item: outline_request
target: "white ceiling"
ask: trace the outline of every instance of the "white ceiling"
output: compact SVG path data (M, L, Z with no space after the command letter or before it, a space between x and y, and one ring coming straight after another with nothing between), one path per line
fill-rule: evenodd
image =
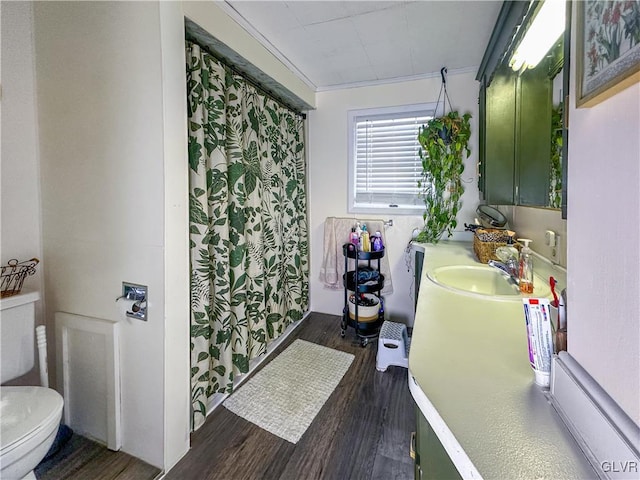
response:
M449 73L476 69L480 63L503 1L456 0L438 1L429 0L409 1L278 1L226 0L224 9L314 89L319 91L361 84L371 84L438 74L442 66L448 67Z

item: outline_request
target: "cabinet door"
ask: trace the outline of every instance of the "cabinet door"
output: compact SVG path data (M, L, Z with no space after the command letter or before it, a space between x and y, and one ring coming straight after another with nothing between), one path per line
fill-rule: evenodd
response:
M417 310L417 304L419 296L420 287L423 267L424 259L424 252L419 250L415 250L414 257L414 283L415 287L414 292L415 297L414 300L414 315Z
M488 204L513 204L515 197L515 131L514 127L516 122L516 84L515 77L511 75L496 75L486 92L486 117L485 128L484 157L482 161L481 170L484 174L484 189L485 199Z
M479 112L478 125L479 140L478 143L478 158L477 173L478 177L477 181L478 189L480 193L480 199L483 200L485 199L484 195L486 190L484 178L485 180L486 138L486 90L485 81L483 78L481 81L478 99Z
M462 478L433 430L419 408L416 407L417 428L416 437L416 480L458 480Z
M517 99L516 144L516 184L518 188L516 199L518 205L539 206L548 204L551 155L551 135L552 81L548 76L546 68L538 68L528 71L517 78Z
M483 182L485 199L489 204L526 205L542 206L548 204L551 146L551 135L552 81L548 77L546 68L533 69L519 75L504 66L495 76L485 93L486 110L485 108L486 121L484 132L483 158L481 168L484 177Z

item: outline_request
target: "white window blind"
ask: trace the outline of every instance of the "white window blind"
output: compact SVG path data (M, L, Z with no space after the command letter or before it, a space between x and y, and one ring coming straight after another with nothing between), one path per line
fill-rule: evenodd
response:
M416 210L425 209L419 194L418 182L421 178L422 167L419 154L420 146L418 139L419 130L433 115L433 110L421 105L413 108L405 106L395 110L391 109L377 110L366 112L355 112L350 116L351 144L350 166L351 172L350 211L392 210L401 213L417 213Z

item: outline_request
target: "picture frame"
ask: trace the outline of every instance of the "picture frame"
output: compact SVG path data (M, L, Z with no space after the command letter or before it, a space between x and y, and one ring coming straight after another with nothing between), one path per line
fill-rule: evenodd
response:
M576 49L576 107L591 107L640 81L640 0L629 1L619 0L606 2L595 0L575 1L577 10Z

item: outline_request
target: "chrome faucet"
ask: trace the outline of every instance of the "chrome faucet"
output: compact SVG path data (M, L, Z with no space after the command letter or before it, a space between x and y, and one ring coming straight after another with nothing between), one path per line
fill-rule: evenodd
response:
M507 279L516 285L519 285L518 264L517 260L512 257L505 263L500 262L495 260L489 260L488 265L492 267L496 268L510 278Z

